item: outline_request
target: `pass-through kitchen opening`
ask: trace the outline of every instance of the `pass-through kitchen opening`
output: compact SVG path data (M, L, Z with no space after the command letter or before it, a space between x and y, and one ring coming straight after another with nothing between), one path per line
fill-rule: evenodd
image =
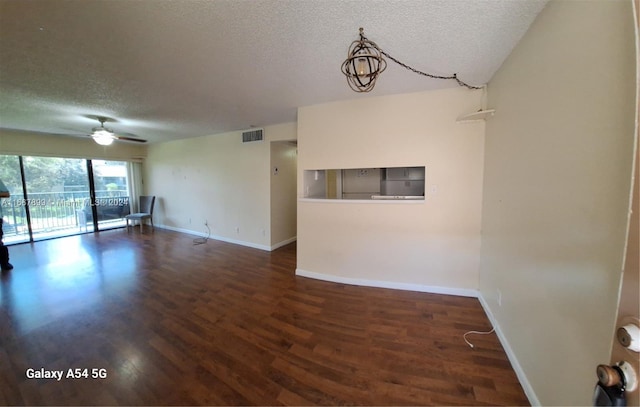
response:
M402 167L353 168L345 169L330 169L304 170L304 198L319 199L372 200L425 200L425 166L407 166Z

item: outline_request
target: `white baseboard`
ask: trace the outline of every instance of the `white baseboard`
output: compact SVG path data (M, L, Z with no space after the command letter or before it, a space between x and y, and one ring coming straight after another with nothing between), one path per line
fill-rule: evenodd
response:
M209 235L208 238L211 239L244 246L258 249L266 251L273 251L272 247L265 245L258 244L251 242L233 239L222 236L214 235ZM192 235L200 237L207 237L207 233L198 232L187 229L180 228L164 225L155 225L159 228L178 232Z
M296 275L310 278L344 284L393 289L439 294L452 295L470 297L477 297L479 293L475 290L469 289L436 286L431 286L407 283L394 282L344 277L319 273L296 268Z
M297 240L297 237L295 236L293 237L280 242L273 245L272 245L270 250L272 251L289 244Z
M516 356L493 314L488 304L480 292L478 292L478 298L495 331L500 342L503 347L508 358L531 405L534 406L541 406L540 402L537 396Z

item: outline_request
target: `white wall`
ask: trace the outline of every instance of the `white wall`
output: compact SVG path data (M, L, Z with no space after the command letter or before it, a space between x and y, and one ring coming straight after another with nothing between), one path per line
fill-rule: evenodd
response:
M408 166L426 166L427 200L413 203L298 200L298 273L328 279L386 286L471 293L478 288L479 248L484 132L484 123L456 124L456 117L479 109L481 92L459 88L438 91L379 97L369 97L300 108L298 114L298 197L302 196L303 170Z
M261 142L242 143L240 131L150 145L144 167L145 177L145 191L158 197L153 221L160 226L189 233L206 234L204 222L208 222L213 238L224 240L267 250L271 249L270 190L270 141L296 139L295 123L265 127L265 140Z
M525 379L532 401L548 405L590 405L597 364L608 362L615 320L627 222L634 137L635 103L635 57L631 1L551 1L541 13L489 84L489 105L498 111L487 123L480 279L481 294ZM502 296L500 306L497 301L499 290Z

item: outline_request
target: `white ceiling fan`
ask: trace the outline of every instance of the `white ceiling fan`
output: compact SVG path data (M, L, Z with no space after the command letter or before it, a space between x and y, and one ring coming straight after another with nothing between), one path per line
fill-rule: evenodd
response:
M129 137L120 135L116 135L113 130L104 126L104 123L109 120L106 117L98 116L97 119L100 123L100 126L93 128L90 137L92 137L96 143L105 146L111 145L114 140L118 140L143 143L146 143L147 141L143 139L133 137Z

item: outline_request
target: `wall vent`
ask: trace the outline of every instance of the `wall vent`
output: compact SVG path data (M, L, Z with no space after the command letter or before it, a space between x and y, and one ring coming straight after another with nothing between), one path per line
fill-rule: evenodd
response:
M249 142L262 141L263 139L263 129L250 129L252 130L243 131L242 134L242 142L244 143Z

